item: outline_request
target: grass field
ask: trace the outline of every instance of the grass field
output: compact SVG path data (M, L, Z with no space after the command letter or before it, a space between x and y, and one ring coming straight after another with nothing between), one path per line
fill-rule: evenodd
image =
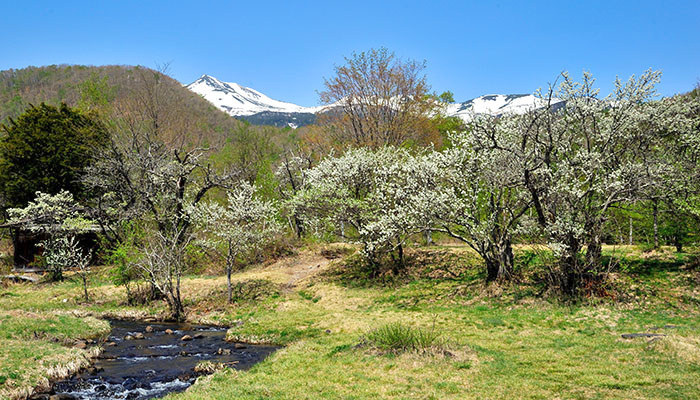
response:
M168 396L173 399L365 399L370 398L393 399L681 399L700 398L700 273L691 254L678 255L668 250L647 255L634 247L606 248L606 254L619 260L618 272L612 273L605 297L587 298L577 302L563 302L545 292L533 269L523 267L515 284L485 287L478 260L472 253L460 247L431 247L410 253L411 264L405 275L371 279L351 262L325 259L319 249L302 250L298 255L236 274L237 304L226 305L224 277L188 277L182 284L189 320L230 325L229 338L251 342L276 343L287 346L247 372L225 370L202 378L185 393ZM7 396L51 376L46 370L75 360L76 349L70 347L76 339L102 336L107 329L98 316L155 317L166 311L163 303L140 308L123 306L124 292L97 276L90 291L95 302L83 305L77 281L35 286L15 285L0 289L0 394ZM427 333L436 340L419 350L390 351L376 340L386 326ZM658 339L622 339L621 333L655 332L667 335ZM29 357L36 361L32 365L22 362ZM517 251L526 255L527 247Z

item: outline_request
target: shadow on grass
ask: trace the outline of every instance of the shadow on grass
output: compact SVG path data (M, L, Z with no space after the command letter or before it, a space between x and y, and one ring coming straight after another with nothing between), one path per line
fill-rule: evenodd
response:
M344 258L323 274L324 278L348 288L399 287L421 280L429 280L435 282L451 281L465 284L485 281L486 272L482 261L475 255L468 253L455 253L443 250L408 249L406 253L404 264L397 273L390 258L383 259L373 265L366 261L357 253Z

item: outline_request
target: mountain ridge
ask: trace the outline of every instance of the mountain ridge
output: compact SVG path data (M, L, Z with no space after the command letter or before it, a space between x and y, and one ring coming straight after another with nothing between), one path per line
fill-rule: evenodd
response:
M198 79L185 87L198 94L221 110L232 116L249 122L256 125L273 125L281 127L288 126L294 128L314 123L318 114L333 109L333 105L306 107L291 103L273 99L254 89L246 87L234 82L225 82L205 73ZM471 120L475 115L484 114L496 116L511 113L520 114L535 108L540 108L545 105L544 101L531 94L489 94L462 102L452 103L447 106L446 111L447 115L458 117L465 121Z

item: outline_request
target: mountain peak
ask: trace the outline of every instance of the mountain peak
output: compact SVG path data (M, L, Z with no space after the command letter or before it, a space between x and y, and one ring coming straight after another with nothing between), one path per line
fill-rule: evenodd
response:
M251 88L246 87L234 82L224 82L210 75L204 74L197 80L187 86L187 88L199 94L216 106L229 114L233 116L247 116L263 112L302 113L315 113L321 109L320 107L305 107L273 99Z

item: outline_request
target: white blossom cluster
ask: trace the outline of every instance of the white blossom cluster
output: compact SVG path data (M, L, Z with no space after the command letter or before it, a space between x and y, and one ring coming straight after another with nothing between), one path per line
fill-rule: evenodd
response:
M581 82L575 82L565 72L558 87L551 87L547 94L538 94L545 107L519 115L483 116L470 121L465 131L451 134L446 150L430 150L417 154L395 147L352 149L337 157L328 157L306 172L302 188L290 202L291 208L318 230L331 230L362 245L365 257L372 258L383 252L391 252L404 243L409 235L425 230L442 231L467 243L483 257L493 277L506 275L513 264L512 245L515 235L535 235L557 252L567 273L583 273L599 261L602 230L612 208L634 201L651 188L666 188L679 172L669 153L678 149L698 155L698 99L655 99L655 88L661 74L650 70L625 82L617 80L612 94L600 99L591 74L585 72ZM579 263L578 253L585 248L588 260Z

